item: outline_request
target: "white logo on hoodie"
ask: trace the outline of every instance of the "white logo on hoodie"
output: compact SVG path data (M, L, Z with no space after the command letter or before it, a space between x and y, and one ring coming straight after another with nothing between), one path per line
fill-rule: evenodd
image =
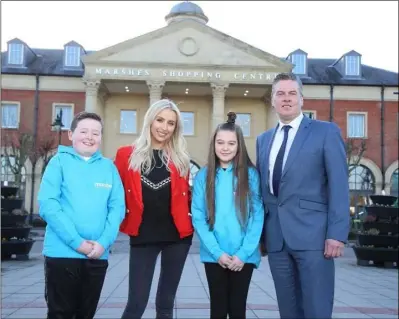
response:
M112 188L112 185L111 184L103 183L95 183L95 187L98 188Z

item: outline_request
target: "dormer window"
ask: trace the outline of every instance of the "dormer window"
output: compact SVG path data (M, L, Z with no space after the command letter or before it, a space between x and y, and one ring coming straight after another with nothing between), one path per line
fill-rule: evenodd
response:
M22 65L23 63L24 51L24 47L22 43L9 43L8 48L8 64L17 65Z
M345 56L345 75L348 76L359 76L360 74L360 56L358 55L349 55Z
M286 59L290 61L294 66L294 67L292 71L293 73L301 76L307 76L307 53L300 49L298 49L290 53Z
M70 45L65 47L65 66L72 67L79 67L80 65L80 60L81 48L78 46L74 46Z
M295 66L293 70L293 73L302 75L306 74L306 55L301 53L294 53L296 54L292 54L292 58L291 61Z

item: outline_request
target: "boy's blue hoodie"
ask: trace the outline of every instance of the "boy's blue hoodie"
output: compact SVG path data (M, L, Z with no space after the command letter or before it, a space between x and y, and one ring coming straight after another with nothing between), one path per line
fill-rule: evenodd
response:
M58 152L48 163L43 176L38 196L39 206L39 214L47 223L44 241L43 255L50 257L79 258L87 258L84 254L78 253L77 249L84 240L93 240L99 242L106 250L100 259L107 259L109 254L109 248L113 243L118 235L119 227L125 215L125 202L123 186L118 172L113 162L109 159L103 157L100 152L96 152L87 161L75 151L73 147L59 146Z
M264 208L260 193L259 176L255 168L249 168L249 183L251 198L251 212L244 228L240 224L236 210L235 203L235 196L233 186L234 173L232 163L226 169L218 168L215 181L215 222L213 231L210 231L207 221L206 184L207 168L202 168L196 175L193 186L192 208L191 210L194 227L200 239L200 258L202 262L213 262L217 263L222 254L226 253L232 256L236 255L243 263L252 263L258 268L261 258L259 247L260 238L263 227L264 215Z

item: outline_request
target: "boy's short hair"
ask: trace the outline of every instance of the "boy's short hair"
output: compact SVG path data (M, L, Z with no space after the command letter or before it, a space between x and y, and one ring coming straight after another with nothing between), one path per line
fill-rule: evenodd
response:
M71 125L70 129L73 133L76 128L79 122L85 119L92 119L97 121L100 122L100 123L103 129L103 123L101 118L98 114L94 113L88 112L83 111L75 115L71 124Z

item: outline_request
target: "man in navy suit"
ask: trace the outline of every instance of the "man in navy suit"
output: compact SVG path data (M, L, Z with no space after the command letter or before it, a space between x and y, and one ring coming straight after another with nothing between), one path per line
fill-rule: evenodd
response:
M294 74L282 73L275 78L272 88L272 104L279 118L278 126L257 137L256 148L257 167L260 173L262 194L266 210L264 230L262 240L268 252L268 258L275 286L279 309L281 318L331 318L333 309L335 273L334 258L341 256L348 236L350 223L349 204L348 170L344 143L338 126L333 123L313 120L303 115L302 110L303 102L302 83Z

